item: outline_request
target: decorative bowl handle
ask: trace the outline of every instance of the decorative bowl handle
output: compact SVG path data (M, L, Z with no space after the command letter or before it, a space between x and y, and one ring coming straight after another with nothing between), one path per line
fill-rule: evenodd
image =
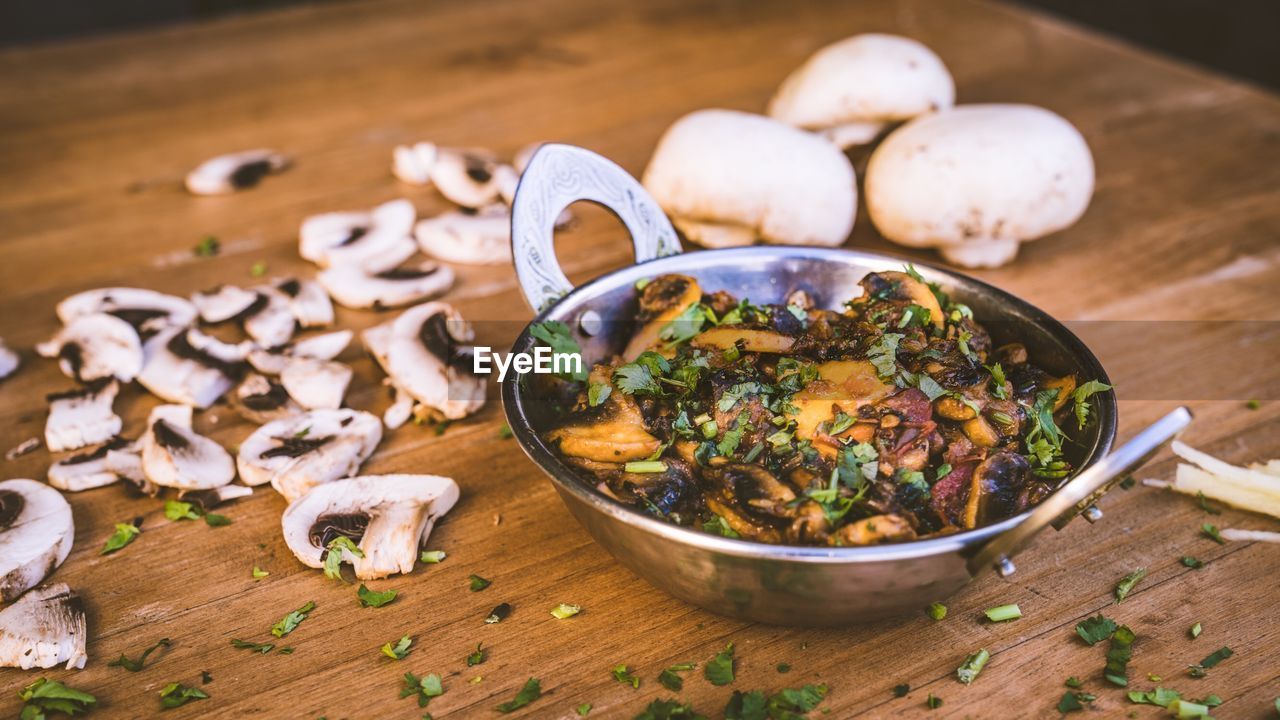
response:
M637 263L680 253L682 249L674 229L658 204L633 177L612 161L583 148L562 144L545 144L536 151L519 181L513 204L511 239L516 274L526 300L536 312L541 312L572 290L573 286L560 267L554 251L554 225L559 214L573 202L584 200L602 205L618 217L631 234Z
M1178 407L1116 450L1070 480L1035 508L1024 521L992 539L969 560L969 572L975 576L992 568L1003 577L1015 571L1011 558L1042 530L1050 526L1060 529L1075 516L1093 505L1096 500L1125 475L1134 471L1148 460L1161 447L1180 433L1193 420L1190 411L1184 407Z

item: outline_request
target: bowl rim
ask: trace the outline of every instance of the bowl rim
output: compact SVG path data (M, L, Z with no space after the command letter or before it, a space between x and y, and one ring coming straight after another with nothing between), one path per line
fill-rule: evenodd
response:
M582 482L536 434L524 413L520 375L501 382L501 396L508 425L522 450L546 474L562 497L567 494L594 511L649 534L714 553L748 559L784 560L808 564L852 564L905 560L957 552L967 555L975 553L985 542L1024 521L1034 508L991 525L933 538L881 545L836 547L773 544L724 537L661 520L609 498ZM511 352L521 352L532 346L531 326L552 319L564 320L579 305L602 291L605 287L666 272L679 272L692 259L707 254L755 259L800 258L828 261L838 257L855 257L873 264L910 264L936 275L973 285L1003 303L1007 303L1062 342L1094 379L1110 385L1110 379L1093 352L1061 322L1023 299L983 281L945 267L890 253L843 248L760 245L680 253L623 267L601 275L577 287L529 321L513 343ZM1062 483L1071 479L1109 453L1116 437L1118 411L1114 389L1095 395L1094 416L1100 424L1098 439L1083 462Z

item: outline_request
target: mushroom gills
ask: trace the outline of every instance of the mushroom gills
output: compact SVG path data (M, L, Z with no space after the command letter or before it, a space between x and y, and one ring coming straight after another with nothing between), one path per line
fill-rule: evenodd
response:
M79 596L64 583L57 583L30 591L12 604L0 611L0 666L16 667L24 669L47 668L63 665L66 669L83 668L87 659L85 647L87 633L85 612Z
M368 273L382 272L398 266L414 254L417 248L412 238L413 224L416 218L416 210L408 199L399 199L384 203L367 212L347 212L327 213L310 217L303 222L299 232L299 249L302 257L326 268L337 267L350 267Z
M242 481L251 486L269 483L290 501L310 489L354 474L376 448L381 439L381 424L377 417L365 412L346 409L322 409L302 413L270 422L259 428L241 443L236 461Z
M123 425L121 418L114 413L113 406L120 385L114 380L103 379L79 389L47 395L50 407L45 429L45 444L51 452L72 450L105 442L119 433Z
M349 344L355 333L350 330L338 330L298 339L285 346L268 350L257 349L250 352L247 360L257 371L266 375L279 375L293 358L313 358L323 360L331 360L341 354Z
M345 307L359 309L377 309L398 307L413 304L448 291L454 281L454 273L449 267L432 262L425 262L412 266L391 269L374 274L368 274L357 267L347 266L331 267L321 272L316 278L334 300Z
M137 380L146 388L159 397L170 402L186 404L201 408L207 407L229 390L245 369L242 363L228 361L193 346L185 328L173 327L159 333L147 341L144 349L147 359Z
M330 297L320 284L312 280L289 278L276 283L276 289L288 297L288 304L291 312L299 325L304 328L321 327L328 326L334 322L334 310Z
M129 323L106 313L92 313L75 317L50 340L35 347L40 356L58 359L60 368L65 375L81 382L86 382L113 377L125 382L133 380L142 369L143 357L142 345L137 332Z
M74 525L70 506L58 491L42 483L28 479L13 479L0 482L0 603L9 603L40 582L62 564L71 550L74 537Z

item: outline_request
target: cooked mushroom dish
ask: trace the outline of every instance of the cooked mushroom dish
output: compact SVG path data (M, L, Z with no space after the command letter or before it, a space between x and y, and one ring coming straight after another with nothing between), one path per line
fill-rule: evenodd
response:
M792 292L785 305L756 305L723 292L705 292L692 277L666 274L641 284L636 330L622 354L577 376L540 381L549 403L564 408L544 437L571 464L585 471L601 493L670 521L725 536L771 543L848 546L911 540L984 526L1020 512L1044 499L1071 470L1063 444L1089 421L1089 397L1110 387L1071 376L1055 377L1029 361L1026 348L1016 342L997 347L967 306L955 302L908 266L905 272L871 272L860 281L862 292L838 311L820 309L805 292ZM557 348L569 339L567 326L552 322L533 327L533 335Z

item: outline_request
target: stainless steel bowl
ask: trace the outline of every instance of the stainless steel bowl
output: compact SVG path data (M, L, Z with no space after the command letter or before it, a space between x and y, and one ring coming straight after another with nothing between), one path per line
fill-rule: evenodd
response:
M594 481L563 461L541 436L554 419L543 402L528 394L524 377L506 380L501 391L508 421L522 449L546 472L565 504L587 531L625 566L671 595L718 613L763 622L791 625L842 625L913 611L951 594L987 569L1014 572L1010 557L1044 526L1060 527L1081 511L1093 520L1100 516L1092 502L1188 422L1191 416L1181 408L1108 457L1117 428L1117 407L1112 391L1094 396L1094 420L1070 443L1066 454L1078 472L1037 508L986 527L942 537L895 544L842 548L772 545L721 537L668 523L614 501L595 490ZM779 302L792 290L805 288L820 305L833 309L858 292L857 283L867 272L902 269L904 259L876 253L803 247L763 246L681 254L675 231L642 186L615 164L582 148L548 144L534 156L518 187L513 212L513 247L517 273L527 300L539 312L531 324L556 319L575 331L587 364L620 352L628 340L637 302L636 281L667 272L694 276L704 288L723 290L759 303ZM1034 361L1051 372L1107 382L1105 370L1084 344L1061 324L1033 306L997 288L949 270L916 263L921 274L972 309L997 343L1015 340L1025 343ZM563 208L578 200L592 200L612 210L632 234L638 263L573 288L556 263L552 242L554 220ZM529 353L536 343L526 327L511 351Z

